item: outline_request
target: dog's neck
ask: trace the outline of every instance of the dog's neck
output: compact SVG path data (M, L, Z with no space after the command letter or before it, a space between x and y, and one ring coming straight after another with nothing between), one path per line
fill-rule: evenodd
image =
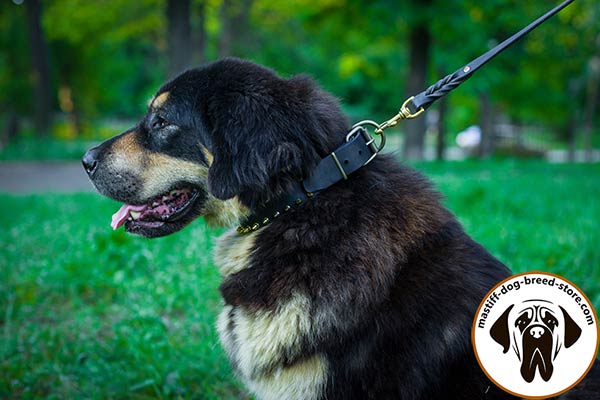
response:
M346 142L340 146L329 155L321 160L308 178L295 183L283 194L259 206L241 222L237 229L239 234L244 234L258 230L283 214L291 211L341 180L347 180L349 175L368 164L379 153L372 137L365 128L359 127L354 129L347 135Z

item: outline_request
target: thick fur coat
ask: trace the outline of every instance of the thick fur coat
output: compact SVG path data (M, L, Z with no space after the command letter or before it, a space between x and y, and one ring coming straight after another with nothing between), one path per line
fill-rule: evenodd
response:
M380 155L365 167L262 228L242 235L233 228L219 239L214 258L223 278L220 289L225 303L217 323L221 342L237 375L259 399L501 399L512 398L489 381L476 363L470 340L470 328L479 302L496 283L510 275L509 270L466 234L454 216L441 205L440 196L420 173L398 163L392 156ZM184 73L163 86L149 105L148 113L137 126L87 152L83 164L99 192L126 203L113 219L113 225L150 238L174 233L202 214L212 224L233 226L263 204L285 193L293 182L308 177L319 161L343 142L349 126L336 101L305 76L282 79L270 70L243 60L226 59Z

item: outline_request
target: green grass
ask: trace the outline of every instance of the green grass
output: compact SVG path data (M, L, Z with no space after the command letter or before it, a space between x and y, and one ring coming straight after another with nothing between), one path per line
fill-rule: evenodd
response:
M96 194L48 195L30 196L0 195L0 394L0 398L45 398L144 399L148 398L217 399L248 398L234 379L217 339L214 324L220 302L218 291L219 277L211 259L211 248L219 231L208 229L200 220L176 235L151 241L110 231L110 217L119 205ZM537 269L558 273L573 281L585 291L596 307L600 306L600 165L547 165L542 162L507 161L417 164L431 177L445 195L448 207L456 213L468 232L516 272Z
M109 230L110 215L119 207L116 203L94 194L1 197L0 232L0 322L0 398L22 397L27 398L167 398L171 397L215 399L240 397L240 390L233 381L229 367L217 341L214 324L219 305L218 286L219 278L210 258L213 235L201 222L180 235L149 241Z

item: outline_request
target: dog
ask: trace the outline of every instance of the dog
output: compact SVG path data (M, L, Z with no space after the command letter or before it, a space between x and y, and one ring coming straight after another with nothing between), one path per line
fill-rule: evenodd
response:
M466 234L454 215L441 205L441 197L422 174L397 162L392 155L379 154L366 165L347 175L344 166L349 159L331 160L337 148L347 142L351 128L335 99L304 74L285 79L269 69L240 59L223 59L185 72L163 85L149 104L147 113L135 127L87 151L83 159L84 168L99 192L124 204L113 217L112 228L124 227L127 232L151 238L175 233L202 215L209 225L233 227L218 240L214 258L222 276L221 293L225 303L216 323L221 342L235 373L258 399L505 399L513 397L492 384L477 365L470 342L470 328L479 302L494 285L512 272ZM335 178L334 183L314 193L304 188L316 174ZM317 174L326 159L333 167ZM362 141L363 131L349 138Z
M513 349L521 363L520 373L525 381L531 382L535 379L536 369L543 381L547 381L553 376L553 363L563 346L568 349L577 342L581 334L582 330L565 309L545 300L529 300L522 302L516 308L514 304L508 307L494 323L490 331L492 338L503 347L503 353L507 352L513 342Z

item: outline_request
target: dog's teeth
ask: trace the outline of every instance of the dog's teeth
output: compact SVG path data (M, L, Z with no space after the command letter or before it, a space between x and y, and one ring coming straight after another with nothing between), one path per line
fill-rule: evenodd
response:
M141 214L140 212L132 211L130 211L131 218L134 219L134 220L139 218Z

